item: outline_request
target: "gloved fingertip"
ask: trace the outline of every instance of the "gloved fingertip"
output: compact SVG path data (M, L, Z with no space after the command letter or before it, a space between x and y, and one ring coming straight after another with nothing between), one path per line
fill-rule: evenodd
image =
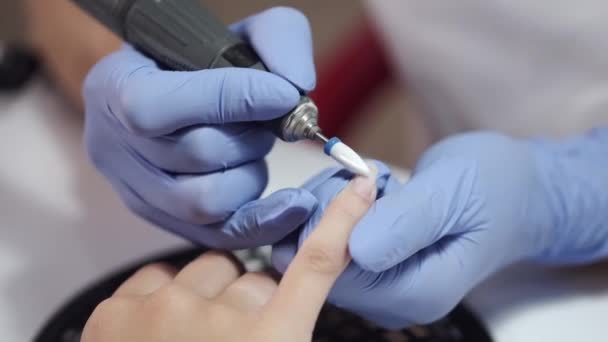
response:
M317 203L316 199L309 193L295 189L285 189L272 194L266 198L250 202L240 208L228 221L223 227L223 230L234 239L239 239L245 241L252 241L258 246L277 243L283 239L300 226L313 213Z
M313 90L316 85L316 77L313 53L312 35L307 17L297 9L283 6L278 6L249 17L231 26L232 30L247 39L253 46L264 63L271 72L285 78L302 92L307 93Z
M284 115L297 106L300 101L301 95L297 88L286 80L276 75L266 72L257 70L231 69L230 73L233 73L234 77L225 78L223 87L226 89L237 89L243 91L239 96L229 92L228 91L223 99L225 109L229 110L234 113L240 113L245 115L254 116L247 118L236 118L230 121L260 121L273 119Z
M387 223L375 217L373 208L359 223L351 234L348 247L350 255L355 263L364 270L377 273L387 270L391 266L387 259L387 251L386 238L391 239L387 235L386 227L377 227L386 225ZM372 229L376 227L379 229Z
M408 210L410 206L400 203L398 194L390 194L382 198L378 199L366 215L357 225L350 236L349 245L349 251L355 263L365 270L377 273L385 271L393 267L407 258L417 251L419 246L425 243L428 227L427 223L422 221L420 216Z
M278 242L272 246L271 263L275 270L282 274L286 271L289 265L297 252L298 248L298 240L300 232L298 231L294 231L289 235L282 240Z
M279 272L282 274L286 271L291 261L295 255L297 251L296 241L292 243L288 242L282 242L272 247L271 262L272 266Z
M293 83L298 89L304 93L309 93L313 91L316 87L316 81L315 68L313 64L310 68L304 68L297 73L293 72L289 73L285 73L285 77Z
M271 223L275 225L282 224L287 224L291 226L301 224L310 216L317 206L317 199L309 192L303 189L285 189L274 193L266 199L264 214L260 219L260 224L264 224Z
M349 252L354 262L364 270L376 273L386 271L392 267L391 263L383 258L384 252L378 252L377 249L382 247L375 244L367 239L362 239L351 235L349 246Z
M315 89L317 84L316 69L313 58L304 58L294 63L299 63L298 68L289 67L289 68L282 65L277 65L278 62L273 62L275 66L272 71L283 77L296 87L302 93L307 94L311 92Z

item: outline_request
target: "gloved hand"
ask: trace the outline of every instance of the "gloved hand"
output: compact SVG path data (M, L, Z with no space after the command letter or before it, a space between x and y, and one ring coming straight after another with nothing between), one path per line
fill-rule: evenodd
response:
M387 167L379 164L378 185L378 199L351 235L349 248L354 261L338 280L329 297L330 301L389 328L432 322L444 316L479 282L505 265L525 259L554 263L574 263L591 261L608 254L608 148L608 130L600 142L594 134L567 142L520 141L493 133L473 133L450 138L436 145L424 154L407 183L402 185L392 177ZM315 195L321 204L301 232L292 234L273 249L273 263L280 272L285 269L297 248L316 225L326 205L347 184L348 174L338 169L330 169L303 185Z
M316 85L310 29L307 20L301 13L289 8L274 8L248 18L230 27L251 43L272 73L240 68L228 68L188 72L163 71L151 60L128 46L101 61L95 66L86 79L84 93L86 105L86 147L95 166L107 177L128 207L147 220L193 241L217 248L242 248L277 242L307 218L317 202L307 191L299 189L282 190L262 200L256 200L267 185L267 168L264 158L273 146L274 136L250 122L273 119L286 114L298 104L301 92L309 92Z

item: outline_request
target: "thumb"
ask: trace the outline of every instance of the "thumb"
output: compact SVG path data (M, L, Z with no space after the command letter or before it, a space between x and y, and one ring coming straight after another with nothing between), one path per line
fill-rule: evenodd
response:
M84 89L87 99L97 99L107 97L107 106L126 130L140 136L149 137L162 136L190 126L271 120L285 114L295 107L300 100L300 93L291 83L276 75L258 70L243 68L223 68L184 72L162 70L150 59L129 47L126 47L99 62L88 75Z
M402 189L389 194L378 200L373 207L357 226L351 235L349 249L354 261L366 271L381 272L391 268L407 259L419 251L431 245L448 235L461 233L458 222L467 207L473 187L476 171L475 164L461 159L442 157L431 163L414 175Z

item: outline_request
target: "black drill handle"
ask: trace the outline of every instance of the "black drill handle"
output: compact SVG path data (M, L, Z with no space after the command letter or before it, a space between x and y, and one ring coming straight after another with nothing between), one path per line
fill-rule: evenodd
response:
M74 0L78 5L124 40L140 51L153 59L163 68L178 71L192 71L215 68L230 67L241 67L268 71L252 47L238 36L201 4L200 0ZM280 138L285 140L283 128L289 115L287 112L285 116L259 123L263 127L270 130Z
M260 59L252 48L229 29L197 0L73 0L80 6L127 42L159 63L164 68L181 71L190 71L226 67L242 67L266 70Z

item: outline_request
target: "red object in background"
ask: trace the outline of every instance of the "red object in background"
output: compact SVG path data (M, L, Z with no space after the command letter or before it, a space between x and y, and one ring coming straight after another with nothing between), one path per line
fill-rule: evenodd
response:
M350 33L342 43L337 46L327 60L319 67L317 88L311 93L311 97L319 108L319 125L323 130L325 135L330 137L335 136L342 132L348 122L354 120L359 108L364 105L379 87L390 79L389 63L385 51L372 23L366 18L354 31Z

